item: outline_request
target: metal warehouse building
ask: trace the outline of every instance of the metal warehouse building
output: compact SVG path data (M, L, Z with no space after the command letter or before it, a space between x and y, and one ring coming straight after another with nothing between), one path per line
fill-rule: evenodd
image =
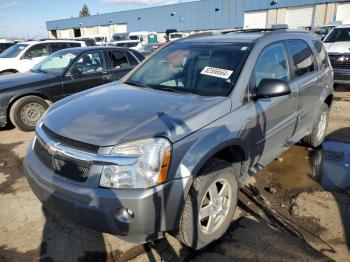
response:
M92 16L49 21L46 24L49 33L49 37L56 38L70 38L78 36L102 34L109 35L113 33L117 33L139 31L151 31L164 32L168 29L176 29L179 31L185 31L247 27L253 28L264 27L277 23L282 24L288 24L290 28L306 27L313 26L321 26L333 21L341 20L350 22L350 1L333 0L201 0L196 1L163 6L102 14Z

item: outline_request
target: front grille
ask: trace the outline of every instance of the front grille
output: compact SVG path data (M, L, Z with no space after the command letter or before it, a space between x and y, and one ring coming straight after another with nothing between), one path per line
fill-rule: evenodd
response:
M45 132L47 136L56 142L58 142L63 145L68 147L71 148L88 152L96 154L98 152L99 148L99 146L78 141L67 138L57 134L44 125L42 125L42 128L44 132Z
M34 151L42 163L48 168L52 170L57 174L70 179L77 181L82 182L86 181L90 171L91 165L85 162L80 161L66 157L55 155L51 155L41 143L36 139L34 146Z
M344 74L339 74L335 73L334 75L334 79L336 80L345 81L350 81L350 75Z
M338 69L350 69L350 55L330 55L329 57L333 68Z

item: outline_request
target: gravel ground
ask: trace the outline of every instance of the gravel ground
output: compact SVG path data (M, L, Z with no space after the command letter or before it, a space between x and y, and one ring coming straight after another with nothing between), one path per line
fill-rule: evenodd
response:
M0 261L156 261L211 261L215 259L223 261L300 261L327 261L331 260L350 261L349 224L350 218L349 195L325 191L321 185L310 177L311 168L306 163L302 168L295 164L308 159L308 150L302 146L294 146L278 159L272 163L254 178L250 179L240 193L240 203L230 228L225 236L202 251L195 252L183 246L171 236L155 242L142 245L127 243L111 235L99 233L61 219L47 212L31 191L22 171L22 162L28 141L33 137L33 133L23 133L15 129L0 130ZM350 92L342 89L336 95L336 100L332 109L327 139L350 142Z

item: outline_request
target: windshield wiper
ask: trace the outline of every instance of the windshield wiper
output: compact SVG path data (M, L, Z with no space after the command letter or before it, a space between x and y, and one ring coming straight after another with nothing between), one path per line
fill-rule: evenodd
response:
M38 72L47 74L47 71L40 69L34 69L36 70L31 69L32 72Z
M125 81L127 82L123 82L126 84L139 87L144 87L144 85L139 82L133 81Z
M157 85L148 85L145 87L147 87L157 90L161 90L170 92L179 93L184 93L182 94L189 93L178 89L167 86Z

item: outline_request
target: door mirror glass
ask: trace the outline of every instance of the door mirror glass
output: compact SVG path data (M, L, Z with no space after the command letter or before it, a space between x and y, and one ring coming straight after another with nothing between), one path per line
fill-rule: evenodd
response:
M71 76L75 77L79 77L83 75L82 70L79 66L75 66L75 68L74 66L71 72Z
M292 92L289 86L285 81L277 79L262 79L259 85L257 90L256 97L257 99L262 98L269 98L288 95Z
M30 52L26 52L23 56L23 59L32 59L31 53Z

